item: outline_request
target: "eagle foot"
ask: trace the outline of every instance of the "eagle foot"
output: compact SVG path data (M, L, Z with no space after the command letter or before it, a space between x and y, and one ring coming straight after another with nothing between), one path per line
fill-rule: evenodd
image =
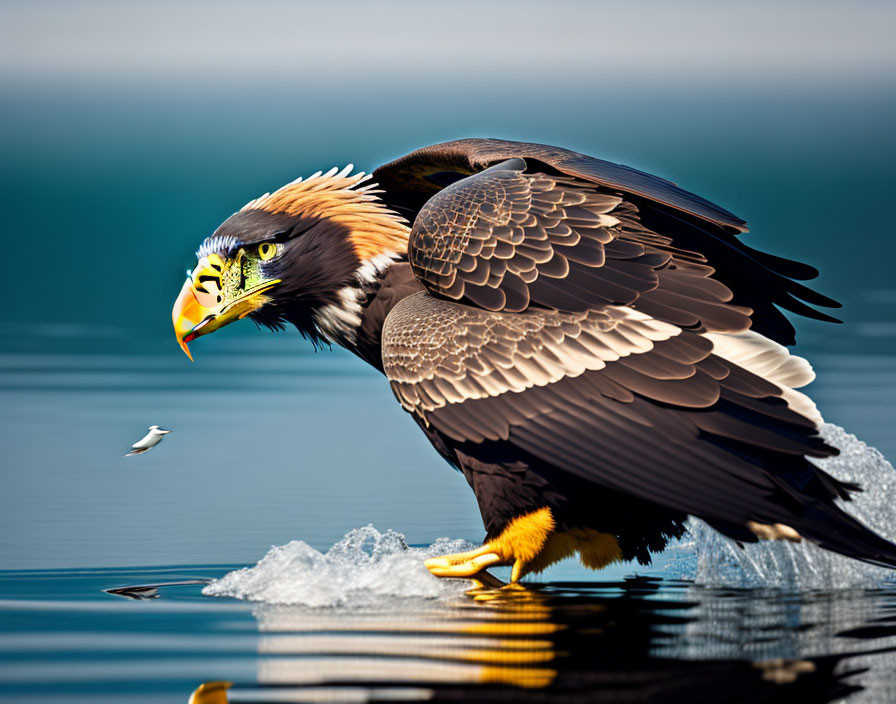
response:
M436 577L467 578L482 586L491 587L503 586L502 582L486 572L487 568L503 565L512 565L510 582L515 583L531 570L532 564L546 546L549 537L554 530L555 522L549 507L544 507L530 513L519 516L509 521L500 534L476 550L431 558L425 561L426 568Z
M490 567L512 564L513 560L502 554L500 550L488 542L478 549L471 551L446 555L427 559L424 564L433 575L439 577L468 579L474 582L476 588L497 588L503 586L503 582L486 571Z

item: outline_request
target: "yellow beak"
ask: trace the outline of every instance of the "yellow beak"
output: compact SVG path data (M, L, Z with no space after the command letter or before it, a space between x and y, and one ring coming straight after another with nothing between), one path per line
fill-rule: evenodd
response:
M282 280L278 279L266 281L243 293L232 301L222 301L220 290L213 281L206 281L199 285L199 272L204 272L204 261L202 260L193 275L186 280L174 304L172 311L172 320L177 341L189 358L193 359L187 344L195 338L212 332L236 320L243 318L269 301L269 297L262 294Z
M186 343L197 337L193 329L213 311L199 304L192 281L189 277L185 282L174 304L172 312L172 319L177 340L182 349L193 362L193 358Z

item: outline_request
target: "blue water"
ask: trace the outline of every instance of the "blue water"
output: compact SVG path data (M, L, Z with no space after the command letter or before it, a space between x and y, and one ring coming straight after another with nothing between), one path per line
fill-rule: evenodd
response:
M183 702L205 682L230 682L229 702L479 700L483 701L589 701L601 696L611 701L836 701L854 693L857 701L892 702L896 656L896 593L893 589L795 595L785 591L700 588L683 581L640 579L553 583L517 593L443 596L439 599L381 597L375 605L333 608L263 605L203 596L201 584L159 586L151 598L134 599L101 591L135 584L193 582L220 577L226 567L0 572L0 697L9 702Z
M342 350L315 352L293 332L271 335L242 322L196 342L191 365L172 339L169 310L199 242L242 203L295 177L349 162L366 170L424 144L466 136L493 136L561 145L658 173L723 205L750 222L749 244L820 268L819 290L844 302L842 327L799 321L799 350L819 373L809 391L828 421L845 428L890 458L896 457L896 299L893 195L896 191L896 50L889 36L895 12L888 3L683 3L415 4L385 1L377 4L227 3L0 3L0 246L0 700L30 702L184 702L203 681L228 680L231 701L458 699L557 700L604 698L772 701L894 701L893 583L877 576L856 582L803 556L771 555L764 567L739 562L700 532L646 568L628 563L596 575L564 562L520 595L464 595L462 584L434 587L418 563L438 538L478 543L483 532L474 498L462 478L441 462L393 398L384 379ZM401 532L410 549L390 537L362 573L325 552L367 525ZM244 601L203 584L261 559L273 545L286 546L263 563ZM892 470L856 444L848 456L880 479L870 490L889 497ZM175 430L152 453L121 457L152 423ZM142 585L137 599L103 590Z

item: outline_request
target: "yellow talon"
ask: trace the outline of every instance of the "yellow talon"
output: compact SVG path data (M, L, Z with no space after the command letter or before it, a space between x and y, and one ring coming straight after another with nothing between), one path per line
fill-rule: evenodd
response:
M514 584L527 574L541 571L557 561L578 553L583 565L596 570L624 558L616 536L585 527L569 527L556 531L556 524L550 509L546 506L533 512L519 516L510 521L499 535L476 550L427 559L425 565L432 574L439 577L472 579L477 588L492 589L503 586L502 582L487 572L488 568L501 565L512 565L510 584Z
M425 565L433 575L440 577L463 578L471 579L479 585L494 588L503 584L485 571L490 567L502 565L513 565L511 581L516 582L528 571L527 566L540 552L554 527L553 517L547 507L534 512L514 519L496 539L472 551L431 558L425 561Z
M486 544L478 550L432 558L425 561L425 565L432 574L439 577L470 578L479 574L489 567L507 563L506 559L492 551L490 545Z

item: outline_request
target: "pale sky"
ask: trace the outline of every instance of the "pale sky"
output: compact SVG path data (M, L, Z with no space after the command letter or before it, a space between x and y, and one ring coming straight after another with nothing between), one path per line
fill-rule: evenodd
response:
M803 80L892 81L896 64L896 3L879 2L663 1L605 3L595 2L493 2L458 0L447 2L251 2L47 2L0 3L0 80L161 80L276 81L300 73L321 78L356 76L361 80L382 79L383 75L449 80L531 79L535 90L550 90L551 81L567 81L581 73L599 72L626 81L665 84L756 80L764 82Z

